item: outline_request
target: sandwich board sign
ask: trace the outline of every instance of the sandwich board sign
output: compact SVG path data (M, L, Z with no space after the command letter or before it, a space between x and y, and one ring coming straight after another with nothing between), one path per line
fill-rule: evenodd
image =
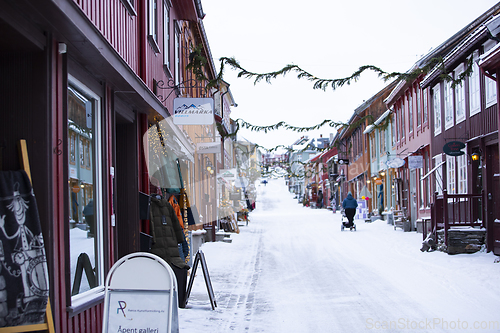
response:
M177 284L174 272L164 260L154 254L143 252L138 252L127 255L115 263L108 274L105 286L105 294L103 328L102 332L167 333L179 332L178 321L178 305Z

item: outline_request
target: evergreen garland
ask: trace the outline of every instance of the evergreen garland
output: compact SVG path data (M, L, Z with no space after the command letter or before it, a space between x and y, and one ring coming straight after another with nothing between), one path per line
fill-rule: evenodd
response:
M313 82L313 89L320 89L325 90L329 87L335 90L345 85L349 85L354 82L358 81L362 73L366 71L372 71L385 81L393 79L410 82L416 79L421 75L425 75L435 68L440 71L440 78L447 82L452 82L452 87L462 84L462 81L471 75L473 70L472 66L473 62L472 57L468 58L466 69L455 79L447 70L444 61L442 57L436 57L429 60L423 67L415 69L407 73L393 72L386 72L376 66L370 65L362 66L350 76L337 79L325 79L317 77L296 65L288 64L281 69L273 72L263 73L258 73L249 71L242 67L236 59L227 57L220 57L220 69L217 77L211 80L207 78L203 70L207 62L207 60L202 53L201 45L198 45L191 53L189 57L190 62L185 68L193 71L198 81L207 81L206 89L219 86L223 79L224 70L226 65L230 66L234 70L239 71L236 77L253 78L255 84L263 80L269 83L274 79L292 73L296 73L298 79L304 79ZM374 127L385 131L390 122L387 118L378 125L373 124L373 115L368 115L351 124L342 123L329 120L325 120L319 124L308 127L299 127L290 125L282 121L272 125L264 126L253 125L241 119L236 120L236 130L232 133L227 133L218 125L219 134L224 138L236 136L238 130L242 127L254 131L264 131L264 133L282 128L299 132L305 132L315 130L327 125L333 128L349 127L349 129L355 129L368 119ZM290 151L289 147L280 145L271 149L264 148L268 152L273 152L280 148L284 148Z

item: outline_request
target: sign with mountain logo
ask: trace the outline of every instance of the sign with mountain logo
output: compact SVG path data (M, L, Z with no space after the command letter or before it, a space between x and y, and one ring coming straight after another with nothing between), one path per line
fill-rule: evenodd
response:
M174 115L173 113L174 120L174 124L179 125L209 125L214 123L214 102L212 98L174 98Z

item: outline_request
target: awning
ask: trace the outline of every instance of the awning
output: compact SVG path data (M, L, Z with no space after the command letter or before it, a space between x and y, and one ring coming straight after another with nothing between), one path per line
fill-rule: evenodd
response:
M390 110L388 110L384 112L374 123L375 125L379 125L390 113Z
M422 177L421 176L421 180L423 180L429 176L429 175L435 171L445 163L447 162L445 161L443 161L441 162L427 173L427 174Z
M363 134L367 134L371 132L374 128L376 126L372 125L368 125L364 131L363 130Z

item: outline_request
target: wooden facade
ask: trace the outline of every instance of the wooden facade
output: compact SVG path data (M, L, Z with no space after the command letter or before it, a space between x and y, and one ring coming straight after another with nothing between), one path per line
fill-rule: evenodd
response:
M158 90L159 83L181 83L192 77L184 68L194 47L201 45L202 53L210 61L204 70L207 78L214 78L215 72L201 19L205 16L198 0L148 1L105 0L8 1L0 0L0 95L3 101L0 111L0 169L5 170L20 170L17 146L19 139L26 139L31 164L33 188L36 195L46 250L50 284L50 298L56 332L100 332L103 319L104 278L115 261L127 254L140 251L140 232L148 233L148 224L139 217L139 192L150 193L150 183L146 158L149 143L145 134L151 126L162 120L171 121L174 98L178 96L211 96L215 91L205 91L203 81L192 86L182 85L172 93L173 89ZM92 198L94 202L95 233L89 231L84 241L92 243L94 275L87 289L75 289L74 272L75 226L90 225L90 217L83 218L82 211ZM215 209L215 199L201 204L200 192L207 189L190 181L191 203L202 205L204 210ZM172 125L172 130L188 153L195 150L184 129ZM188 183L194 176L193 170L185 172ZM197 158L192 155L190 164L195 167Z
M478 59L498 42L489 38L486 24L500 9L497 5L489 14L481 17L475 22L476 26L467 33L454 49L447 53L443 60L447 70L453 78L457 79L466 68L471 67L472 73L458 84L454 86L450 81L446 81L439 77L440 70L434 69L421 81L421 87L430 93L431 124L431 153L434 168L442 163L437 172L442 178L434 176L433 191L440 195L444 192L449 197L455 195L464 197L466 201L474 200L468 196L476 195L482 199L475 201L476 210L470 211L472 215L467 221L457 220L457 215L453 213L462 206L467 207L466 203L444 203L445 207L443 220L446 225L455 225L465 222L472 223L479 220L487 232L487 247L489 251L494 250L495 236L493 232L495 220L500 218L497 207L500 202L498 144L498 107L496 82L483 73L477 65ZM445 144L458 141L464 145L463 155L453 156L445 153Z

